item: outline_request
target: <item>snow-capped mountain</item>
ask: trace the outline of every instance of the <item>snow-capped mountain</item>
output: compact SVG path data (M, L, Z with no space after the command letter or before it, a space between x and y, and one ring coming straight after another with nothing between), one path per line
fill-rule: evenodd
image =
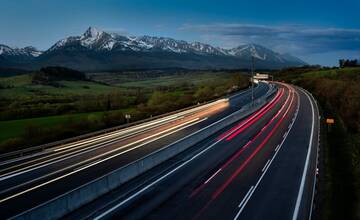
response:
M8 46L0 44L0 55L3 56L9 57L14 56L12 57L18 56L37 57L41 55L43 53L35 48L30 46L29 47L19 48L12 48Z
M265 61L277 63L297 63L301 65L306 65L306 63L300 59L293 56L289 54L280 54L260 45L254 44L247 44L228 50L228 53L235 56L240 57L244 59L249 58L252 56L256 59L261 61Z
M50 49L46 51L47 53L53 51L60 50L69 47L71 48L75 46L79 46L92 50L109 50L113 49L113 45L119 40L116 35L109 34L92 27L90 27L83 35L79 36L72 36L61 40L56 43Z
M182 40L177 40L170 38L162 37L142 36L136 37L124 36L117 34L104 32L90 26L82 36L69 37L59 41L47 51L48 52L70 48L77 46L83 47L83 49L87 49L101 51L133 51L140 52L165 51L177 53L193 53L219 55L228 55L222 49L213 47L210 45L197 42L189 43Z
M287 54L283 55L275 52L262 46L254 44L249 44L230 49L225 49L198 42L190 42L164 37L140 36L126 36L113 33L108 33L93 27L89 27L82 35L68 37L57 42L49 49L44 52L38 51L34 47L19 48L11 48L4 45L0 45L0 57L14 56L20 54L34 60L24 68L37 68L47 65L56 65L69 67L85 71L114 70L126 68L169 68L174 67L203 69L208 68L248 68L252 55L256 60L256 66L259 68L281 68L291 66L300 66L306 64L297 58Z

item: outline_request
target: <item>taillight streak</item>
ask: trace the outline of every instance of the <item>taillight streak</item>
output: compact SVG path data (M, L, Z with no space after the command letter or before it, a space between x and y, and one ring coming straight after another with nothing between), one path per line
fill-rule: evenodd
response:
M286 100L282 106L278 111L276 115L268 122L267 123L254 137L250 140L237 152L228 160L227 160L225 164L223 164L219 170L215 173L206 181L194 190L192 192L190 195L190 198L194 196L203 189L208 182L212 179L219 173L223 170L234 160L241 155L244 150L247 149L248 146L262 134L265 129L264 128L267 128L268 125L273 122L273 121L279 114L284 108L288 103L288 102L290 99L290 92Z
M282 97L284 93L284 91L279 98L274 102L265 110L254 119L250 122L243 126L239 129L231 134L231 135L226 138L226 141L229 141L245 130L247 128L253 124L257 121L264 115L272 109L279 101Z
M261 143L241 165L227 180L219 189L215 191L216 192L212 195L212 199L216 199L226 188L243 170L251 160L264 146L275 132L276 130L282 122L288 113L290 108L291 108L294 98L294 95L292 95L291 101L287 109L284 114L280 119L275 125L274 127ZM283 109L284 108L280 109L283 110Z
M240 128L252 120L261 113L268 108L271 104L279 99L279 96L282 96L283 92L283 91L282 87L277 93L275 97L268 103L254 114L246 120L235 126L229 130L218 137L217 140L219 140L223 139L236 130Z

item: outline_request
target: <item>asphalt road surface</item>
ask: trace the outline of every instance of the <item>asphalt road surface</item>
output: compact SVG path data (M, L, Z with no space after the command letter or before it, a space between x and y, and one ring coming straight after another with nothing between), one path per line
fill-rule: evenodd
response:
M5 219L16 215L56 197L127 164L148 154L213 123L236 111L244 105L251 102L251 91L247 90L230 97L229 100L220 100L215 103L172 115L153 121L107 134L52 148L38 154L0 163L0 217ZM254 90L255 98L262 96L269 90L269 83L260 83ZM157 216L156 211L148 217ZM285 96L281 98L282 102Z
M232 125L200 143L173 159L154 169L147 174L143 175L109 195L99 199L68 216L66 218L119 219L216 219L309 219L312 210L316 173L319 131L319 114L315 100L304 90L288 85L279 83L279 90L270 102L252 115L247 118Z

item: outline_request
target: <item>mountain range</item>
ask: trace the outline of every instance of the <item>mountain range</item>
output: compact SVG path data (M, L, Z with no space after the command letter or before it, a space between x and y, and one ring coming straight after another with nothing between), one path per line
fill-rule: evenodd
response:
M114 33L108 33L97 29L93 27L89 27L82 36L74 36L68 37L57 42L46 51L39 51L33 47L15 48L0 44L0 68L14 68L31 70L40 68L44 66L61 66L75 69L83 71L105 71L127 69L181 68L194 69L224 69L249 68L252 56L254 57L256 68L263 69L276 69L295 66L302 66L307 64L305 62L289 54L281 54L259 45L255 44L249 44L243 45L230 49L221 48L198 42L190 42L164 37L140 36L136 37L119 35Z

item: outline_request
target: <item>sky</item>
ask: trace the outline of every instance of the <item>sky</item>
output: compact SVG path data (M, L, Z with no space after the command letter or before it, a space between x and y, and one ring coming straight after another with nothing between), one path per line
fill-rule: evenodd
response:
M319 64L329 66L337 65L339 58L360 58L360 0L227 0L92 0L0 0L0 44L4 44L14 47L34 46L39 49L46 50L59 40L69 36L81 35L90 25L104 31L136 36L143 35L170 37L181 40L197 41L227 48L235 47L247 43L254 43L262 45L281 53L289 53L298 57L311 64Z

